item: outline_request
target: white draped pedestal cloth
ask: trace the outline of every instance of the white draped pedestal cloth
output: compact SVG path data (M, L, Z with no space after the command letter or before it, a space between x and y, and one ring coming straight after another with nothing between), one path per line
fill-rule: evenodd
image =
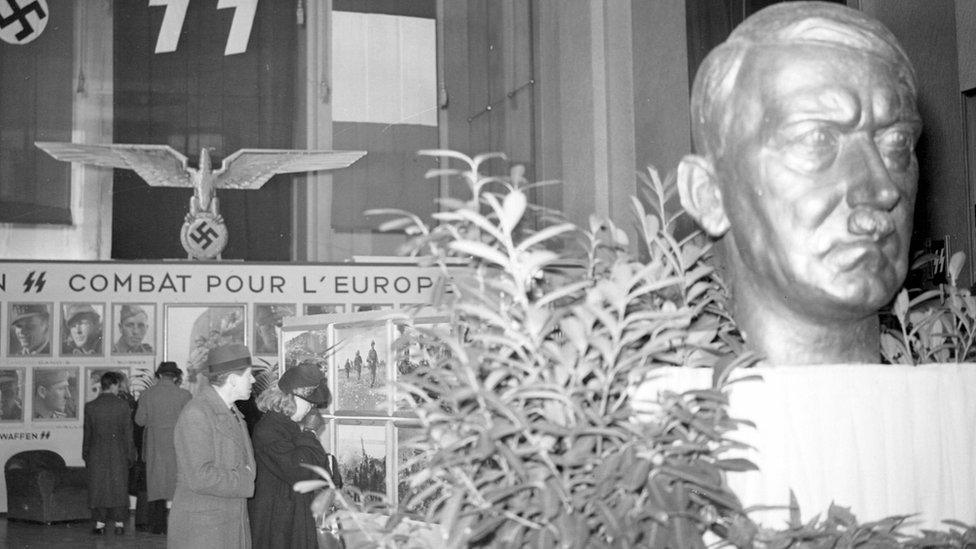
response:
M733 379L759 374L761 381L744 380L730 386L730 416L754 421L756 428L743 427L731 436L755 448L740 454L758 464L759 472L730 473L728 483L745 505L788 505L790 488L795 493L804 522L819 513L823 517L831 503L850 508L861 523L896 515L917 515L906 528L910 533L920 528L942 528L941 520L954 519L970 524L976 523L976 364L935 364L916 366L862 365L764 366L735 371ZM652 398L662 388L679 391L710 386L711 370L667 368L661 376L637 389L637 399ZM773 528L785 525L787 511L754 513L752 517Z

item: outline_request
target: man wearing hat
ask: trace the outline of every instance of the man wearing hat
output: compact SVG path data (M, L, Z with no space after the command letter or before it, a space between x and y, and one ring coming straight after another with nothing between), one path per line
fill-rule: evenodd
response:
M34 356L47 356L51 355L50 334L50 315L47 304L12 304L11 338L9 352L11 356L19 355Z
M23 398L20 374L17 370L11 369L0 370L0 420L9 420L23 421Z
M34 382L33 419L69 419L77 416L72 399L70 387L70 373L68 369L56 368L43 368L39 367L33 369Z
M118 321L119 337L113 345L112 354L153 354L153 346L143 341L148 331L148 314L142 307L132 304L124 304L119 308Z
M135 419L136 423L145 428L142 440L142 455L146 463L150 532L155 533L166 533L166 514L171 506L176 484L177 462L174 440L174 429L181 411L192 398L191 392L181 388L182 372L174 361L161 362L155 373L156 382L142 393L139 399Z
M102 355L102 332L101 315L89 304L69 304L64 306L64 327L67 332L62 342L62 355Z
M174 429L174 439L177 462L177 475L172 507L168 522L168 548L251 548L251 535L247 511L247 499L254 494L255 462L245 423L233 402L248 399L254 380L251 370L255 367L249 349L240 343L231 343L210 349L200 373L206 376L209 382L202 385L180 414Z
M303 465L319 466L330 472L336 485L341 486L336 459L326 453L313 429L305 420L308 415L320 419L316 407L327 407L332 399L322 372L316 364L307 362L287 370L276 383L267 388L258 398L257 405L264 414L253 430L253 444L257 466L257 475L254 497L249 503L254 547L317 548L316 526L310 507L316 493L296 493L292 487L297 481L317 479L317 474Z

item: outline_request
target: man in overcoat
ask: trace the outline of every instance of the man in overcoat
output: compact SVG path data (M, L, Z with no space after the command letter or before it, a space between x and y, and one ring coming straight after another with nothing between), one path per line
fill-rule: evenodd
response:
M165 361L160 364L155 373L156 383L143 392L139 398L135 419L136 423L145 428L143 436L143 458L146 462L147 480L147 500L150 504L150 530L154 533L166 533L166 512L171 506L176 484L177 462L174 444L174 431L177 420L184 406L191 400L192 396L190 392L180 387L181 371L175 362Z
M89 481L89 503L95 523L93 533L101 536L109 519L113 521L115 534L122 535L129 508L128 474L129 468L136 460L136 452L133 440L133 431L129 405L118 395L122 377L118 372L108 371L100 378L101 392L98 397L85 405L82 456L85 462Z
M231 343L210 349L201 373L207 376L209 383L203 384L182 411L175 426L174 439L177 461L176 486L168 523L168 547L172 549L215 549L219 548L238 549L252 547L246 500L254 494L255 462L244 419L233 402L249 398L254 378L251 371L254 366L250 351L243 344Z

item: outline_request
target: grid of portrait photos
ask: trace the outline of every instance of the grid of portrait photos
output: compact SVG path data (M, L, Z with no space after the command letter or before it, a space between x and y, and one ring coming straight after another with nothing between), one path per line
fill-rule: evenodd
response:
M285 323L281 331L282 353L280 360L286 369L305 363L313 363L323 370L333 394L332 405L322 413L328 426L322 438L328 450L336 456L344 486L354 488L365 498L386 497L388 501L396 502L407 496L407 477L424 466L423 456L410 443L419 433L419 425L399 382L404 376L437 360L445 347L428 342L437 341L430 334L437 334L441 337L456 337L443 314L429 310L395 312L392 307L378 307L297 319Z
M106 365L106 357L143 355L154 361L156 350L156 303L118 303L67 301L63 302L10 302L3 305L7 328L2 348L4 358L0 367L0 423L48 422L77 421L81 416L85 404L98 395L101 373L111 370L122 373L126 392L134 390L131 375L136 371L143 377L148 369Z
M5 347L5 356L12 358L51 357L94 357L156 354L156 303L134 303L68 302L57 303L47 302L13 302L7 304L8 335Z

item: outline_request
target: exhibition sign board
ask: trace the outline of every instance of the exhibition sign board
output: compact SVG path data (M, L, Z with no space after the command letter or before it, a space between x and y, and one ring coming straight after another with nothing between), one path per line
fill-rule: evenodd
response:
M408 264L317 264L218 262L42 262L0 261L0 398L0 464L22 449L51 449L61 454L69 465L80 465L84 403L98 394L98 377L108 369L125 372L136 395L152 380L152 373L161 360L174 360L185 373L188 384L211 346L233 341L246 343L258 360L272 367L277 366L280 328L285 317L400 309L431 302L441 285L439 269ZM0 512L6 512L6 487L0 485Z

